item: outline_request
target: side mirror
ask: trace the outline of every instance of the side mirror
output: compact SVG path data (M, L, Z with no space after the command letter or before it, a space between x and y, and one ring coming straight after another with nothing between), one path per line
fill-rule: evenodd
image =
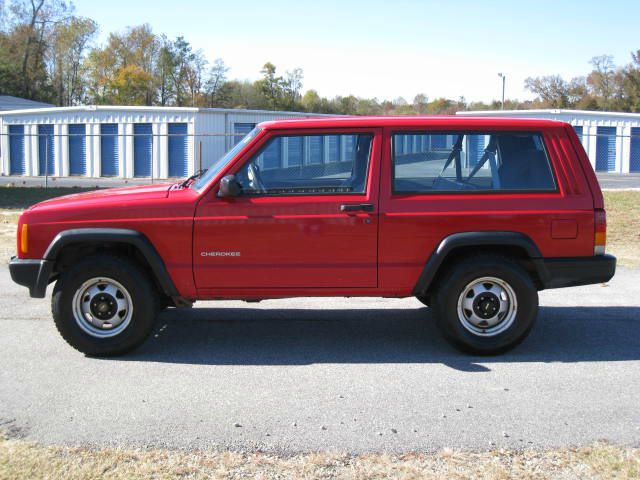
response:
M240 195L242 188L239 182L236 180L235 175L227 175L221 179L217 197L234 197Z

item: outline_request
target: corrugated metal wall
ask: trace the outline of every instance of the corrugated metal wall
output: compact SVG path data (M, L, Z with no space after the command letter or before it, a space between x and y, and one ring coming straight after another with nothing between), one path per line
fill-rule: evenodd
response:
M265 121L290 118L305 118L315 115L291 112L277 112L234 110L203 109L196 114L195 135L196 171L199 167L201 151L202 168L207 168L235 145L239 141L238 134L244 132L249 125L255 125Z
M71 174L97 176L134 177L135 124L150 124L152 139L149 165L144 172L138 170L137 174L161 178L183 173L185 161L177 158L177 150L183 151L183 146L170 145L169 124L187 124L186 151L187 176L201 167L206 168L234 145L237 140L236 134L243 133L250 126L267 120L313 116L299 113L238 110L146 107L72 107L16 112L0 112L0 150L2 175L44 175L42 154L46 154L48 162L46 173L58 176ZM595 168L598 149L598 128L607 127L607 139L614 130L615 139L607 142L607 157L606 170L624 173L639 171L638 157L640 125L640 115L610 113L606 115L575 111L489 112L493 115L554 119L571 123L581 135L582 142ZM104 124L115 125L119 136L113 145L111 135L103 134ZM53 134L53 145L45 149L40 137L50 138ZM72 125L84 125L86 132L69 136L72 130L81 128ZM176 163L168 161L172 148L176 151L171 155ZM11 161L12 147L17 152ZM611 162L611 152L615 152L615 160ZM472 112L483 116L487 112ZM605 164L598 164L603 171ZM86 152L82 161L82 149ZM601 151L605 148L600 141Z
M268 120L311 116L307 114L238 110L145 107L69 107L16 112L0 113L0 149L2 173L18 175L49 175L54 176L70 175L165 178L190 175L200 168L206 168L235 144L238 138L234 134L244 134L247 127ZM15 161L9 164L9 129L16 133L22 128L22 163ZM46 152L40 139L45 137L54 140ZM43 156L47 157L49 163L45 170ZM18 152L18 136L13 145Z
M196 109L188 108L73 107L15 112L0 112L0 154L2 174L26 175L45 175L43 155L47 156L49 163L46 174L58 176L70 175L134 177L135 129L138 124L151 125L152 142L151 159L143 160L149 165L135 174L149 177L152 173L155 178L168 178L168 124L173 123L187 124L188 130L186 157L181 163L188 165L188 173L192 172L194 164L194 130ZM21 128L24 133L22 150L25 157L22 169L16 163L12 172L9 162L9 128L16 132ZM46 153L41 141L46 129L46 137L54 139Z

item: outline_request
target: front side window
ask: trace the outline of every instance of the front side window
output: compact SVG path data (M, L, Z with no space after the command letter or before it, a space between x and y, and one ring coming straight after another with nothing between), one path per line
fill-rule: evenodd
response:
M352 134L298 135L277 136L272 138L241 168L236 177L242 188L243 195L310 195L333 194L361 194L365 192L373 135L368 133Z
M417 193L471 191L556 191L555 182L541 135L536 133L490 132L422 133L394 133L393 143L394 193Z

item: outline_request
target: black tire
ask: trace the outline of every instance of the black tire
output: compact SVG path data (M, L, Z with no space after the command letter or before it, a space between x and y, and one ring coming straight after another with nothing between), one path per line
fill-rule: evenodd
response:
M144 342L153 329L160 305L158 292L147 274L136 264L123 257L96 254L85 258L62 273L55 286L52 297L52 313L56 327L67 343L77 350L87 355L101 357L122 355L134 349ZM97 277L103 277L115 280L126 290L132 302L130 320L124 329L114 336L103 338L91 335L81 328L75 317L73 304L76 291L86 282Z
M538 310L538 295L537 290L529 274L512 259L496 255L477 255L456 263L444 277L435 293L433 306L437 309L437 323L446 338L462 351L478 355L493 355L502 353L515 347L525 339L535 322ZM496 315L492 321L499 322L493 328L483 332L484 325L473 332L465 326L458 313L458 301L463 302L466 298L473 297L473 289L465 297L461 297L469 285L482 277L491 277L506 283L515 295L517 306L512 316L507 313L501 322ZM479 293L474 300L481 300ZM462 313L468 321L468 309L467 314ZM488 331L491 336L484 336ZM467 321L467 326L473 322ZM461 311L465 312L463 306Z

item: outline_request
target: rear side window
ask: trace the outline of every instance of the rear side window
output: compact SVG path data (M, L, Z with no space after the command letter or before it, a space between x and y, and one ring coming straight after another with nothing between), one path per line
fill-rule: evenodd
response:
M394 193L415 193L477 191L556 191L556 186L551 168L541 135L537 133L480 132L430 133L412 132L410 133L394 133L392 143L393 153Z
M373 134L367 133L353 134L296 135L278 136L271 138L261 150L246 163L236 175L244 195L312 195L335 194L361 194L365 192Z

